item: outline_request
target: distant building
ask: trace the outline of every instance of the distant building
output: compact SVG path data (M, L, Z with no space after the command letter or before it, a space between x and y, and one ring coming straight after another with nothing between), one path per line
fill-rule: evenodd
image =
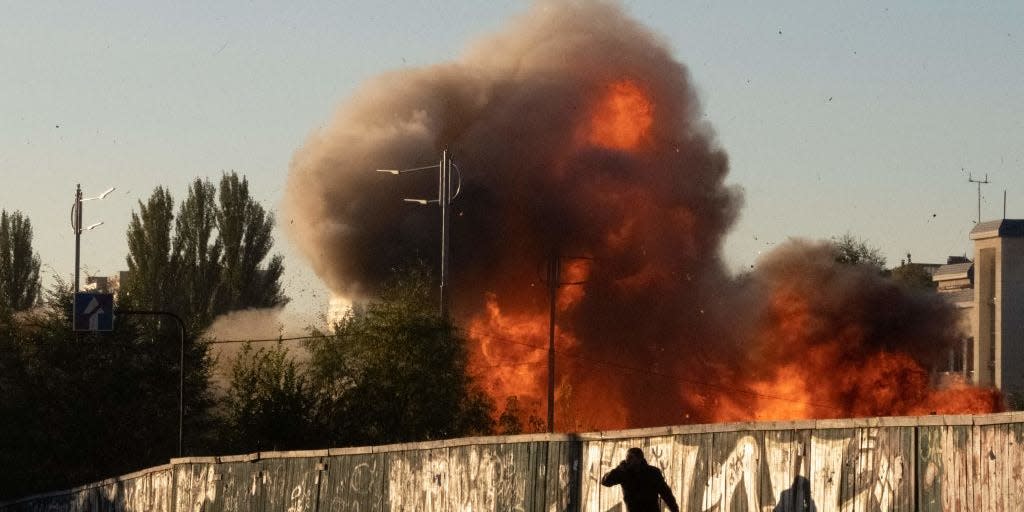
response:
M974 242L973 261L952 261L936 270L933 277L939 291L962 312L963 332L969 333L959 353L950 354L950 369L962 372L969 381L982 386L993 386L1019 397L1024 393L1024 219L1004 219L979 223L971 230L970 237Z
M129 271L120 271L117 275L109 276L87 276L82 290L103 293L110 293L117 294L122 284L127 282Z

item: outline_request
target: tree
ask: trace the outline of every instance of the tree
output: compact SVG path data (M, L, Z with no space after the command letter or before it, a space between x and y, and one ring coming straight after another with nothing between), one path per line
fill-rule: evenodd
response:
M273 215L266 212L263 207L252 199L249 193L247 179L233 172L223 174L219 188L219 207L217 211L217 224L219 239L223 249L221 278L218 284L215 310L222 312L253 307L269 307L282 305L288 301L281 292L280 279L283 272L282 256L274 255L264 268L260 264L268 255L273 244L272 232L274 221Z
M321 391L323 416L331 443L346 445L372 444L435 439L490 432L492 405L467 374L467 356L464 338L451 322L438 314L432 291L430 276L423 263L397 273L385 286L380 299L354 306L335 327L334 335L307 343L312 355L311 371Z
M18 471L0 471L0 499L68 487L162 463L177 455L178 425L178 394L177 337L171 345L164 339L143 334L135 321L120 321L115 332L75 335L69 331L72 289L59 280L36 309L0 326L0 467ZM202 384L208 379L207 369L192 362L194 354L186 352L185 437L186 454L210 451L209 445L202 445L202 432L209 430L209 399ZM202 345L186 345L196 351Z
M218 189L209 180L197 179L190 184L185 200L179 206L177 216L173 215L173 201L167 189L158 187L145 204L139 202L139 213L133 213L127 235L129 244L128 266L131 271L126 288L131 304L146 309L170 309L187 320L190 331L201 332L219 315L233 310L281 306L289 300L282 293L280 281L283 271L283 260L280 254L268 257L273 244L274 217L250 196L247 179L232 172L223 174Z
M320 441L314 434L316 427L315 417L316 393L310 381L284 348L279 345L273 348L253 350L250 344L246 344L236 358L231 370L231 382L224 403L228 447L237 452L307 448L311 448Z
M217 288L221 273L221 256L224 244L215 235L217 217L216 190L209 181L196 179L189 188L187 197L180 207L175 223L175 234L173 248L176 278L183 286L180 291L184 316L195 330L206 328L215 316L214 305L214 293Z
M3 209L0 213L0 310L4 307L17 311L28 309L37 304L40 290L40 259L32 250L32 229L30 220L19 211L9 214Z
M926 289L933 289L937 288L937 283L932 279L932 275L928 273L923 265L911 263L907 263L891 270L891 278L911 288Z
M170 303L176 290L175 283L171 248L173 213L173 197L164 187L157 187L145 204L139 201L139 213L132 212L131 219L127 233L129 252L126 259L130 278L123 285L123 298L146 309L162 310L170 309Z
M880 273L884 273L885 269L886 259L878 248L868 246L865 241L858 239L848 233L838 237L833 237L830 241L835 253L835 260L840 263L854 265L866 265L877 268Z

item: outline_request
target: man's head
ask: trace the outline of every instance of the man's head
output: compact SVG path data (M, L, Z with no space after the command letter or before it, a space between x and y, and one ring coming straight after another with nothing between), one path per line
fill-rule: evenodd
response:
M626 462L632 464L646 462L645 457L643 452L640 448L636 447L632 447L627 450L626 455Z

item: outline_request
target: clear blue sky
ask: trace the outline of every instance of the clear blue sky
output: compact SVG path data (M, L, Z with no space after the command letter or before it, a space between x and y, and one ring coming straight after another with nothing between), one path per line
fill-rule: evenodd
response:
M357 2L12 2L0 10L0 207L29 214L47 276L73 274L73 235L68 218L76 182L91 196L115 184L119 189L104 201L86 203L85 222L105 221L105 225L82 236L82 267L89 273L110 274L125 267L125 233L130 211L158 185L169 186L178 201L194 176L217 178L224 169L246 173L256 196L273 211L279 207L291 154L363 80L390 69L431 64L455 58L468 43L528 8L529 2L400 2ZM882 249L893 266L910 250L916 261L937 261L970 250L967 235L976 214L975 188L967 183L967 173L988 174L993 183L983 188L983 218L1001 217L1003 189L1009 193L1009 217L1024 217L1024 2L985 3L947 2L695 2L624 1L626 11L658 33L689 68L710 119L731 159L731 182L745 188L747 203L724 249L732 269L753 264L759 252L789 237L825 237L849 232ZM302 311L322 310L328 296L281 232L275 249L286 255L286 291Z

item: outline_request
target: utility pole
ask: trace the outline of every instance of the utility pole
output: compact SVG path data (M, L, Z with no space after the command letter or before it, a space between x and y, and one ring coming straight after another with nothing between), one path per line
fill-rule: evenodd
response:
M407 169L379 169L375 171L396 175L435 169L439 170L438 181L438 193L436 200L406 198L402 201L424 205L439 204L441 211L441 245L440 278L440 310L441 316L447 318L450 292L448 288L448 274L450 247L450 207L460 193L462 177L457 165L452 160L447 146L442 152L439 164ZM453 169L456 183L453 191Z
M547 421L548 433L554 433L555 357L555 341L557 296L560 283L560 274L561 258L558 250L554 249L548 259L547 277L549 296L549 336L548 359L548 390Z
M592 260L592 257L582 256L574 256L563 257L556 245L549 253L546 276L548 287L549 309L549 336L548 359L548 396L547 419L548 433L554 433L555 379L555 341L556 333L558 289L562 286L579 285L585 284L587 280L562 282L561 267L563 259L578 260Z
M77 183L76 188L75 202L73 206L72 215L72 223L75 234L75 262L74 285L74 292L78 293L80 289L80 244L82 220L82 194L81 185Z
M977 183L977 223L981 223L981 185L990 183L990 182L986 173L984 180L974 179L970 173L969 176L969 183Z

